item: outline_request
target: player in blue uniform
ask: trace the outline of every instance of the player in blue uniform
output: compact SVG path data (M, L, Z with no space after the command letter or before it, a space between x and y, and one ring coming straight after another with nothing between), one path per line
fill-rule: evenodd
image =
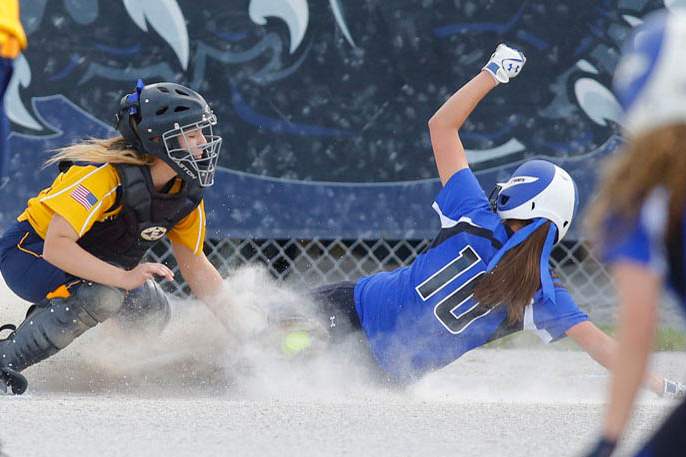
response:
M525 62L523 53L501 44L482 71L449 98L429 122L433 151L443 187L433 205L441 220L441 231L428 250L418 256L411 265L361 278L355 283L338 283L317 289L315 296L329 323L333 342L354 331L361 331L365 336L374 359L388 379L402 383L411 382L429 372L446 366L470 350L519 330L533 330L547 343L569 335L600 364L608 367L615 342L588 320L588 316L579 309L566 289L556 282L549 269L549 256L554 244L562 239L570 227L577 203L577 192L572 179L562 168L541 159L524 162L506 183L501 184L490 202L470 168L457 132L477 104L499 83L506 83L519 73ZM649 375L645 383L654 392L662 394L667 383L660 377Z
M615 93L625 109L625 129L629 140L623 152L613 157L602 180L598 198L589 214L589 225L605 261L610 264L617 288L620 305L618 339L619 346L613 369L609 403L605 419L602 438L588 456L607 457L611 455L630 416L633 403L645 369L655 333L657 308L666 285L673 293L686 311L686 282L684 265L686 241L685 223L686 189L686 71L683 67L686 41L686 12L667 14L663 12L646 20L630 39L617 68L614 84ZM686 456L686 402L682 402L637 455L645 457ZM666 387L676 393L682 386L673 384Z

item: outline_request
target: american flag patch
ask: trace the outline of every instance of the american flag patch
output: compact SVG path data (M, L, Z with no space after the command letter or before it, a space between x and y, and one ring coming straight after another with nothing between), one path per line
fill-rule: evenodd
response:
M70 194L71 197L88 210L92 209L90 208L99 200L84 186L79 184Z

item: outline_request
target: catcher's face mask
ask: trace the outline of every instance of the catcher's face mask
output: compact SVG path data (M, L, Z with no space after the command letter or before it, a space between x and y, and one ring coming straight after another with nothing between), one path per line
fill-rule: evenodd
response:
M217 122L214 114L209 114L200 121L182 126L175 124L173 129L164 132L162 138L168 157L179 167L198 181L200 187L208 187L213 184L219 152L223 139L212 131Z

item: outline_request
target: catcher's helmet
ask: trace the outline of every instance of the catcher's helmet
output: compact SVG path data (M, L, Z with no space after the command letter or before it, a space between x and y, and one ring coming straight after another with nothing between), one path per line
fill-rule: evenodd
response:
M212 131L217 122L216 117L203 97L196 92L179 84L166 82L145 85L142 80L138 80L135 92L126 95L121 99L119 111L116 116L116 128L130 145L138 151L158 157L168 163L186 182L195 182L202 187L212 186L222 139ZM189 134L195 139L191 140Z

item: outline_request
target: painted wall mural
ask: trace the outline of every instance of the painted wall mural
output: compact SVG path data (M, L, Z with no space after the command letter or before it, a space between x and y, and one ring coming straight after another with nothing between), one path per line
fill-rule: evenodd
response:
M39 168L48 150L83 138L112 135L113 112L122 94L132 90L136 77L151 82L170 79L203 92L217 114L225 140L217 180L207 196L211 236L253 237L432 237L439 225L429 206L439 188L425 122L448 95L479 70L499 42L508 42L526 50L527 67L518 79L490 94L460 132L482 184L487 187L504 178L523 160L535 157L549 158L570 170L586 200L594 183L596 162L619 145L619 105L608 88L621 44L629 31L650 11L666 6L673 9L686 1L618 0L503 1L401 0L203 0L27 0L21 2L23 20L31 47L19 59L4 103L12 123L10 181L0 204L0 225L15 216L38 186L49 182L56 170Z

